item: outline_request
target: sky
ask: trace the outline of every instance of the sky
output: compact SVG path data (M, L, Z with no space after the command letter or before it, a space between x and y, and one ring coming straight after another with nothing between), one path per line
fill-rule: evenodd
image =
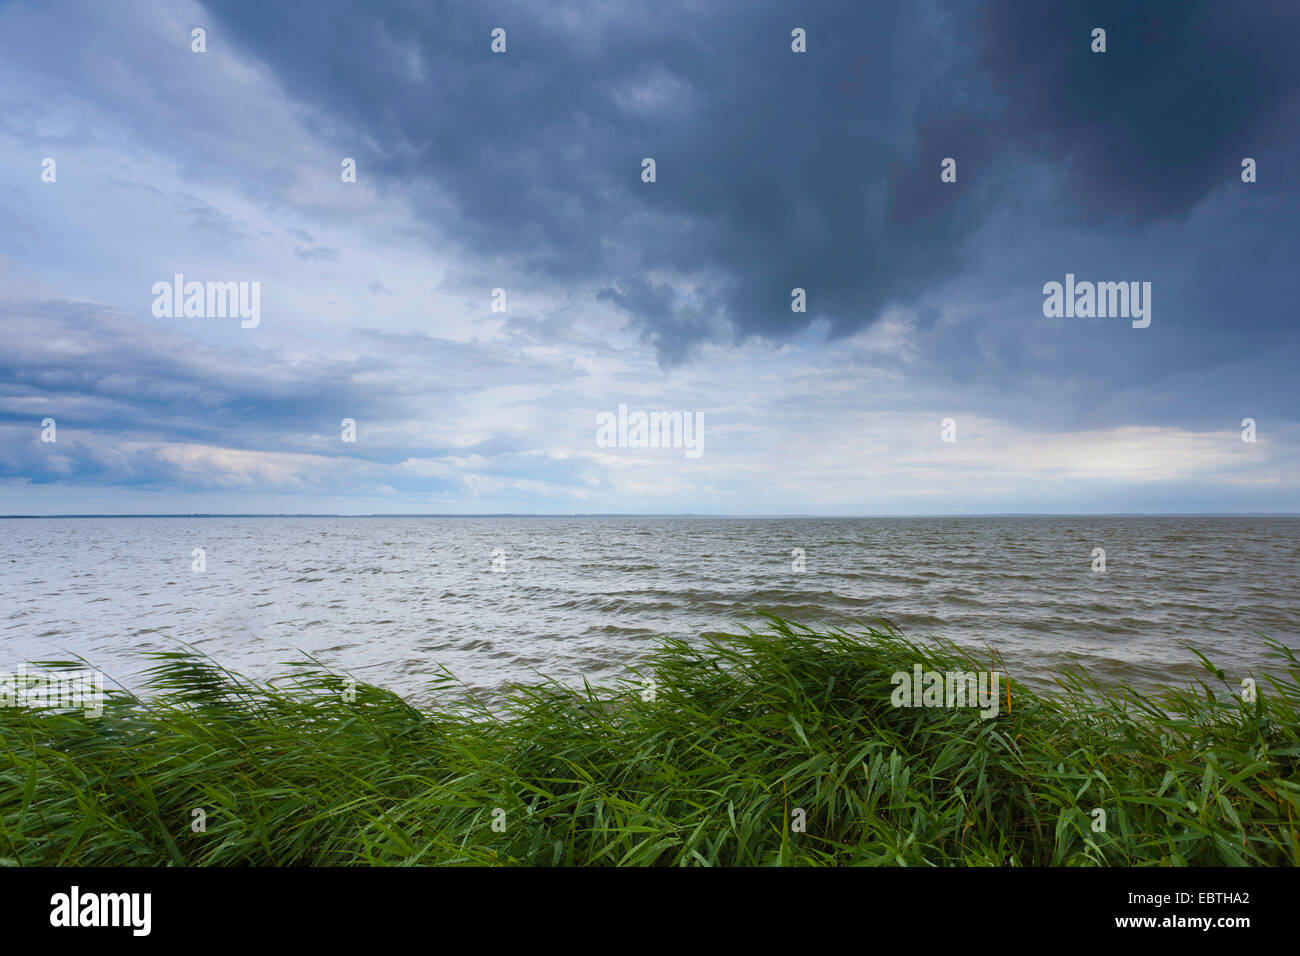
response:
M0 14L0 513L489 513L920 514L1300 511L1300 327L1295 286L1300 210L1300 13L1293 0L1048 3L505 2L9 2ZM1067 278L1149 287L1149 326L1118 316L1045 315L1045 285ZM257 324L224 314L166 315L154 284L257 282ZM601 439L597 422L632 412L680 412L701 427L699 452Z

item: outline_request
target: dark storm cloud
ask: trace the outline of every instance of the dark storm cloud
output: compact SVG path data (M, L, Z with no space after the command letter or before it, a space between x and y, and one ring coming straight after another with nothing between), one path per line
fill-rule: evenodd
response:
M928 199L924 214L889 225L891 168L910 159L909 115L929 78L933 25L910 9L864 15L849 8L793 13L776 8L577 5L561 15L546 7L386 6L377 8L225 4L213 8L240 45L270 65L292 96L314 104L356 132L359 168L391 185L429 193L426 216L445 225L448 204L456 215L450 234L480 253L506 256L555 281L593 283L623 307L668 361L681 360L692 342L725 334L783 336L815 316L852 330L895 296L917 293L946 271L973 219L959 211L976 189ZM702 273L694 295L681 295L646 272ZM794 286L813 289L811 315L797 318L788 308ZM789 50L792 26L806 27L814 53L798 57ZM507 27L510 52L496 57L487 50L491 28ZM640 182L641 160L649 155L658 163L658 183ZM923 159L936 184L939 155Z
M638 276L630 276L610 288L606 288L597 293L598 300L611 302L630 314L634 325L654 344L665 361L675 365L687 359L686 347L689 343L717 336L719 323L714 318L723 305L715 295L706 295L702 301L690 303L672 284L651 282Z
M1241 158L1282 146L1293 148L1300 69L1297 7L1289 2L1230 4L1208 0L1104 0L1086 4L993 2L971 21L982 67L1005 104L996 122L998 140L1036 152L1063 170L1078 212L1142 222L1182 215L1238 168ZM1294 170L1274 167L1267 178L1266 190L1298 182ZM1084 40L1096 26L1107 30L1107 53L1096 56Z
M357 155L362 174L416 197L416 208L466 246L558 282L593 284L622 307L669 365L683 360L701 339L786 338L817 318L842 334L872 323L890 303L908 303L959 271L989 211L1023 199L1016 191L1041 172L1062 186L1036 201L1032 219L1130 229L1184 214L1217 185L1234 178L1241 155L1274 156L1295 138L1281 121L1296 102L1296 14L1288 3L1216 4L1180 2L1073 4L819 4L811 9L745 4L448 4L271 4L250 0L211 6L221 30L268 65L290 94L327 114L342 154ZM940 184L939 161L947 155L959 158L959 184ZM1264 189L1294 188L1295 175L1277 162ZM648 272L696 275L688 295ZM1088 50L1093 26L1108 30L1108 53L1099 57ZM807 28L809 54L790 53L790 29ZM809 289L809 313L790 312L791 288ZM508 53L489 53L490 30L508 29ZM640 182L640 161L655 157L659 182Z

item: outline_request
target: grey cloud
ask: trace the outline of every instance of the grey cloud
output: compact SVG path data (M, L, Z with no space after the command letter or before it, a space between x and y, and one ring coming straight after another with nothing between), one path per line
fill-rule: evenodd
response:
M1017 211L1018 227L1089 222L1130 229L1184 214L1234 172L1237 152L1275 150L1286 129L1277 121L1297 91L1294 14L1282 3L1233 8L1205 3L1025 5L1004 0L980 4L830 5L793 12L778 5L580 4L559 18L549 9L508 3L488 14L470 5L397 3L379 6L266 4L247 1L212 8L225 29L270 67L289 91L357 132L365 167L478 254L510 257L516 268L561 283L590 285L623 310L668 365L686 361L702 340L784 339L821 319L836 336L872 323L891 304L909 304L968 266L970 244L992 215L1015 211L1024 182L1062 180L1064 191L1034 193L1035 207ZM1110 51L1102 58L1088 53L1089 31L1098 22L1109 26ZM501 23L509 27L509 53L488 53L488 30ZM791 54L788 33L793 22L808 28L809 54ZM939 183L939 159L959 160L958 184ZM809 313L790 313L790 289L809 289ZM643 156L657 159L658 183L639 181ZM668 287L696 287L694 304Z

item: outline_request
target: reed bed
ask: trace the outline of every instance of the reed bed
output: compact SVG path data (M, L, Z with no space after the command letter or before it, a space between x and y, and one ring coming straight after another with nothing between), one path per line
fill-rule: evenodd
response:
M0 863L8 865L788 865L1033 866L1056 865L1294 865L1300 852L1300 665L1287 647L1268 641L1271 665L1252 703L1207 659L1202 680L1148 694L1126 685L1100 686L1080 670L1057 677L1058 691L1041 695L1011 679L998 716L984 720L970 707L893 707L891 675L920 663L928 670L988 670L1000 665L944 642L914 643L887 625L824 633L772 618L765 629L686 642L667 639L619 685L573 689L551 681L516 689L498 710L476 703L446 674L430 691L439 704L420 708L378 687L353 683L308 659L281 681L249 682L188 648L155 655L144 692L111 691L97 720L78 712L0 708Z

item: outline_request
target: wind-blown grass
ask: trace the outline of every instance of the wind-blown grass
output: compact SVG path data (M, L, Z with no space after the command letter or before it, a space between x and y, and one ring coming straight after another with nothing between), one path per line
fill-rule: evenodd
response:
M519 689L499 714L463 701L422 710L373 685L355 687L313 663L273 686L243 680L192 651L157 654L146 695L111 692L102 717L0 707L0 862L12 865L404 865L417 864L672 865L1287 865L1300 855L1300 668L1291 650L1269 641L1277 667L1252 704L1207 660L1208 680L1146 695L1126 686L1101 688L1079 672L1059 679L1060 692L1042 696L1012 681L1009 709L986 721L970 708L893 708L891 674L920 662L927 670L989 670L991 666L948 644L918 646L888 628L821 634L774 619L766 632L721 636L694 645L667 640L638 670L656 681L656 700L643 700L640 678L606 690L572 690L551 682ZM1092 832L1094 808L1106 810L1106 832ZM791 832L795 809L806 813L806 832ZM437 691L445 698L456 689L448 678ZM194 833L201 809L207 829Z

